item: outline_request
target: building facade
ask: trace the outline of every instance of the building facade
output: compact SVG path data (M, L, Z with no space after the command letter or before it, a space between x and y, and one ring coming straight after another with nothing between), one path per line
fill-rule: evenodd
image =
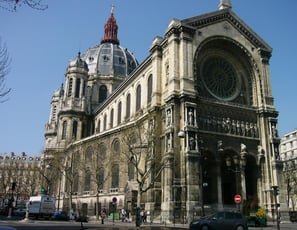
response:
M41 158L36 156L28 156L26 153L16 154L12 152L11 154L3 153L0 154L0 181L1 185L0 196L0 205L1 209L9 206L11 200L14 206L16 206L21 203L24 205L24 201L29 199L30 196L40 194L41 176Z
M50 119L46 125L44 157L51 169L56 169L61 175L52 191L60 202L60 208L77 210L86 215L93 215L103 207L109 210L125 208L132 212L137 205L150 211L152 216L166 222L177 221L187 221L198 215L215 210L236 208L233 197L237 194L242 196L242 205L238 208L252 210L258 206L265 207L270 213L275 207L271 186L279 185L282 180L282 165L278 150L280 141L277 131L277 112L274 105L269 72L269 60L273 49L232 11L231 1L221 1L217 11L182 20L173 19L169 24L164 37L155 37L150 49L150 54L140 65L127 49L122 48L117 37L117 26L113 10L104 28L104 37L100 44L73 59L69 64L65 77L65 84L54 93L51 103Z
M285 178L284 188L286 192L286 200L290 211L296 211L297 203L297 148L297 130L288 133L283 136L281 140L280 146L280 150L281 160L283 161L284 167L284 180Z

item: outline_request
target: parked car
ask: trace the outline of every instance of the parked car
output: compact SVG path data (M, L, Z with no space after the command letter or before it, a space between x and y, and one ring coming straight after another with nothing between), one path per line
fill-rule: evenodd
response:
M297 222L297 211L290 211L289 213L290 221L293 222Z
M76 222L88 222L88 217L86 216L81 215L81 216L76 217Z
M25 217L26 211L26 209L24 208L19 208L14 210L14 215L16 216L20 216Z
M51 220L61 220L68 221L69 219L69 218L68 214L64 211L56 211L51 218Z
M191 222L189 227L190 229L203 230L248 230L247 221L241 213L225 211L220 211L213 214Z

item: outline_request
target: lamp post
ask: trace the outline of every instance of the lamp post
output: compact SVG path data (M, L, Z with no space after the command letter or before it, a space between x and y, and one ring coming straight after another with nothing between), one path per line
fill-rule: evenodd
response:
M13 205L14 199L13 193L15 189L16 185L16 182L12 182L11 185L10 189L11 191L11 199L10 197L8 205L9 206L8 217L6 218L11 218Z
M226 165L228 168L228 170L233 171L231 172L235 173L235 185L236 195L239 195L239 186L238 188L239 183L238 178L240 174L239 161L239 159L237 155L234 155L233 157L233 161L235 168L236 169L232 169L232 158L230 156L226 157ZM239 213L240 211L240 202L236 202L236 208Z
M202 216L205 216L204 203L204 194L205 196L204 190L208 185L207 181L203 181L205 180L206 170L206 168L207 158L204 152L204 144L203 139L200 138L199 141L199 146L198 144L199 149L198 149L200 157L200 175L199 179L200 181L201 199L201 212Z
M274 201L275 210L276 214L277 222L277 230L280 230L280 218L279 207L279 203L277 201L277 197L279 194L279 187L276 185L272 186L271 185L271 189L273 193Z

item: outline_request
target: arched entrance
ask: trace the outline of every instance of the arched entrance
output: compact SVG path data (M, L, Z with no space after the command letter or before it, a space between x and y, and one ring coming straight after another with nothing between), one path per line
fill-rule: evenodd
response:
M234 197L236 194L240 194L242 198L241 207L247 206L248 209L257 202L257 190L258 168L255 157L251 154L246 154L244 158L237 152L233 150L226 150L221 154L219 155L212 152L204 150L201 159L202 168L201 173L201 182L203 202L204 212L206 214L221 207L219 197L223 198L221 201L224 209L232 209L234 210L238 208L234 201ZM222 186L220 190L218 186ZM221 190L221 196L219 193Z
M212 152L208 151L204 151L202 155L201 166L202 164L201 176L202 182L201 180L203 201L204 210L205 214L207 214L217 207L218 200L217 191L217 164L215 156Z
M231 150L226 150L223 155L221 159L221 167L222 189L222 200L224 208L228 208L235 209L236 205L234 201L234 196L237 194L241 195L242 199L241 206L247 206L249 208L257 203L257 190L258 168L255 158L252 155L248 154L243 158L241 154Z

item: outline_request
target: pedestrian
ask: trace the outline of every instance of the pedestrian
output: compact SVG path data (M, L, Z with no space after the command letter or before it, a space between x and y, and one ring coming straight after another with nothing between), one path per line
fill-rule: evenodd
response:
M141 222L142 224L144 221L144 210L141 210L140 214Z
M147 212L148 211L144 210L143 222L146 223L147 221Z
M126 211L123 207L121 211L121 216L122 222L126 221Z
M104 220L106 217L106 210L104 207L102 211L101 209L101 224L104 224Z

